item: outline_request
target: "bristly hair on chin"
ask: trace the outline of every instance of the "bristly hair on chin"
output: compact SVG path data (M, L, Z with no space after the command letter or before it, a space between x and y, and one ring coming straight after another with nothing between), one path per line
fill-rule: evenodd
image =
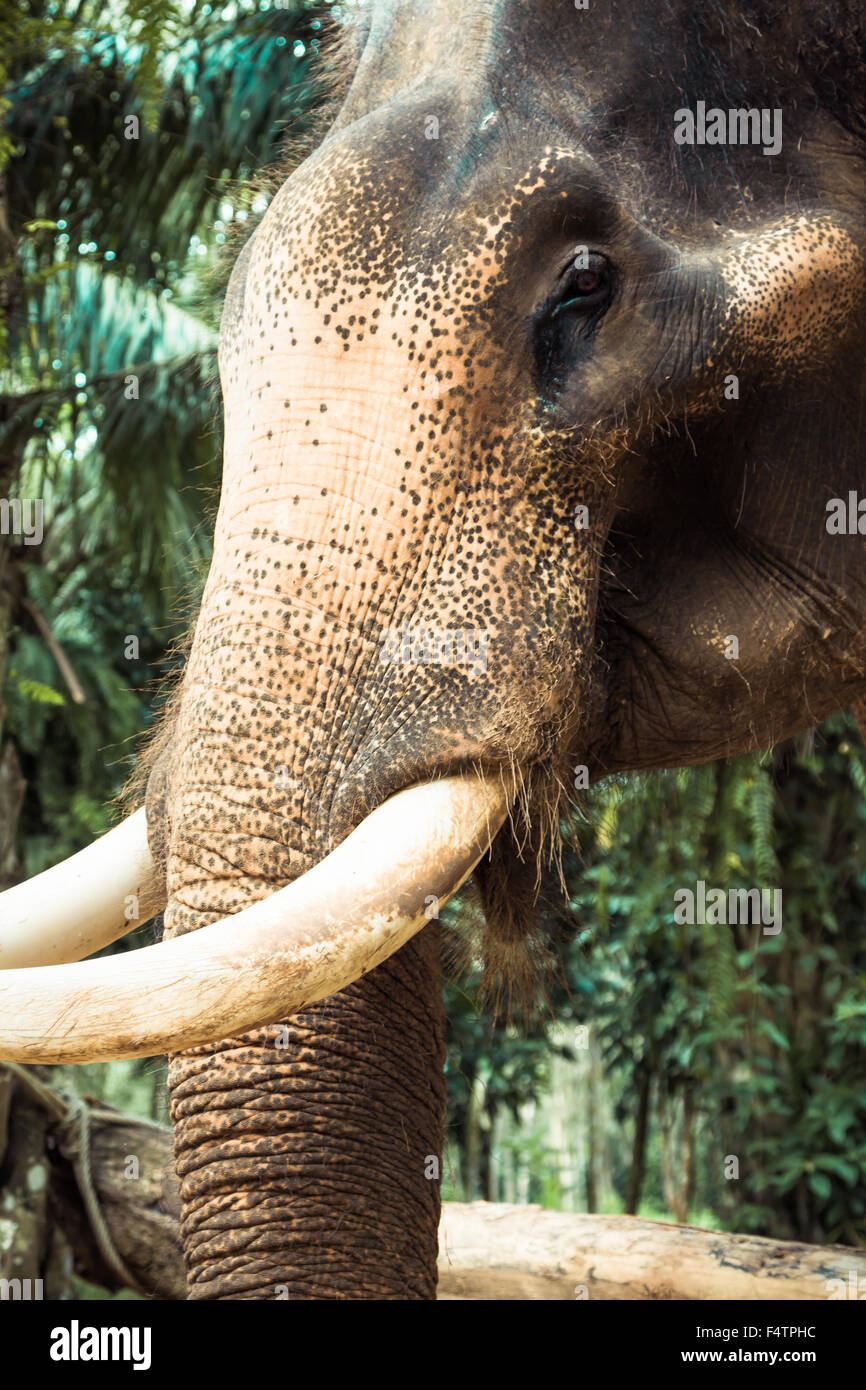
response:
M477 1004L508 1022L529 1021L550 1010L549 996L554 983L565 984L551 932L551 920L564 917L566 889L562 861L563 846L575 841L576 829L570 806L569 759L563 756L555 767L550 760L532 767L522 781L508 820L477 867L462 897L460 919L444 936L445 969L455 977L481 970Z

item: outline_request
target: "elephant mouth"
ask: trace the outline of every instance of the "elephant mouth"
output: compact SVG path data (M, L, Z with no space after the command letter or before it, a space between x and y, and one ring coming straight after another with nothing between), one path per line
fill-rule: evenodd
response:
M501 776L475 771L413 785L384 800L315 868L267 898L196 931L132 952L86 961L80 958L118 938L161 908L163 900L147 849L143 810L70 860L0 896L0 1060L63 1064L155 1055L210 1043L278 1021L338 992L388 958L429 921L431 901L442 905L456 892L489 848L509 812L517 788ZM127 915L131 898L137 907L133 919Z
M463 780L475 778L489 783L514 781L504 760L487 755L480 745L464 748L459 755L444 757L437 750L425 755L407 755L389 749L388 745L377 740L370 750L363 750L341 780L331 801L323 806L323 822L320 826L320 853L330 853L386 802L415 787L448 779Z

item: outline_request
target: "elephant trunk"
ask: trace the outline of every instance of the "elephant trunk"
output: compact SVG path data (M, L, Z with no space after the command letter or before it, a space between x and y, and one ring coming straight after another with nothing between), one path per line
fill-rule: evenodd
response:
M432 922L391 958L338 994L288 1019L284 1023L170 1057L168 1079L181 1203L181 1230L190 1299L427 1300L435 1297L441 1161L445 1121L444 1022L437 923Z

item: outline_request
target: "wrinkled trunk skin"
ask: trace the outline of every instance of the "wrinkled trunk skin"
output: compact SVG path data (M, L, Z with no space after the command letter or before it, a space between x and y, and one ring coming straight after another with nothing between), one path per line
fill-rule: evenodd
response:
M428 1157L440 1155L444 1129L444 1031L437 928L433 923L388 962L340 994L280 1025L171 1058L169 1077L176 1160L183 1207L182 1232L190 1299L432 1299L435 1295L440 1186Z
M390 960L340 994L285 1022L170 1058L169 1084L182 1208L181 1226L190 1299L427 1299L435 1297L439 1194L438 1171L427 1160L441 1154L444 1122L444 1025L436 923L432 924ZM170 900L165 915L166 936L187 932L261 898L310 869L330 848L324 796L351 755L352 721L336 716L352 707L352 688L336 677L321 697L321 711L311 714L315 687L293 700L284 685L299 678L297 657L271 633L267 599L253 596L249 626L221 625L205 602L172 749L170 788L165 800ZM254 632L254 610L265 620Z

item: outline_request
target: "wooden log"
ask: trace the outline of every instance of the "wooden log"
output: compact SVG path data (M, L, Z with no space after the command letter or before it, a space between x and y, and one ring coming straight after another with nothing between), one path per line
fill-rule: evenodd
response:
M115 1249L140 1290L162 1300L184 1300L186 1295L186 1281L179 1240L179 1204L173 1162L172 1129L148 1123L131 1116L114 1117L102 1102L95 1102L91 1114L90 1129L91 1177L100 1208ZM89 1281L113 1290L125 1287L105 1261L91 1227L72 1166L57 1150L53 1152L51 1192L53 1211L74 1253L76 1272Z
M815 1246L621 1216L585 1215L549 1211L537 1206L515 1206L478 1202L471 1204L445 1203L440 1229L439 1296L444 1299L479 1300L740 1300L828 1300L833 1292L843 1298L851 1273L866 1287L866 1250L835 1245Z
M540 1206L445 1203L440 1229L439 1296L442 1300L779 1300L807 1301L843 1297L850 1286L866 1288L866 1250L834 1245L814 1246L622 1216L586 1215L548 1211ZM183 1300L185 1285L178 1235L178 1204L170 1129L113 1113L96 1101L90 1113L92 1182L113 1244L135 1282L159 1299ZM52 1214L74 1253L76 1268L81 1275L112 1290L123 1286L104 1261L89 1226L71 1165L51 1139L51 1123L46 1126Z

